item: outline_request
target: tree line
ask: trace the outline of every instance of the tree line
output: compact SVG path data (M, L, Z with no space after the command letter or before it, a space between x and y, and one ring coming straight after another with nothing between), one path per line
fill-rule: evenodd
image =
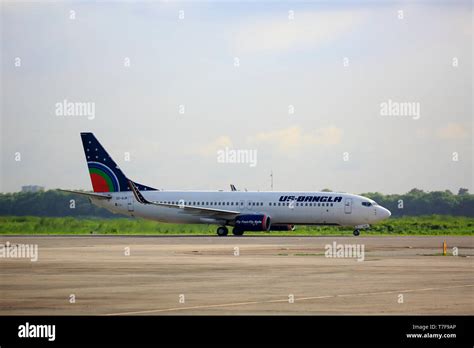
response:
M392 216L411 216L430 215L434 214L460 216L474 217L474 195L468 193L467 189L461 188L456 195L449 190L441 191L436 191L426 192L422 190L414 188L405 194L397 194L385 195L377 192L373 193L364 193L362 195L372 199L392 212Z
M123 217L91 204L87 197L54 190L49 190L43 192L27 193L23 192L0 194L0 216L34 216L57 217L95 217L106 218ZM474 217L474 195L469 193L467 189L461 188L456 195L448 190L427 192L415 188L406 193L385 195L381 193L365 193L361 195L371 198L381 205L389 209L394 217L407 216L434 215L432 214Z

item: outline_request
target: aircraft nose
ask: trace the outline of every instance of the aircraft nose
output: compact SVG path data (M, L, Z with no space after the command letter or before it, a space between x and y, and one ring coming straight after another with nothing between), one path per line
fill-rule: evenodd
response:
M391 216L391 212L387 209L383 207L379 206L378 207L377 216L382 219L385 219L390 217Z

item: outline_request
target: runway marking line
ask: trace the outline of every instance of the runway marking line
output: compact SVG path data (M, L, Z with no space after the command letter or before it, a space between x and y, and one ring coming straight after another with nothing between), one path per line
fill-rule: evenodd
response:
M288 299L280 299L276 300L254 301L207 305L168 308L137 311L124 312L105 314L105 316L117 316L124 315L141 314L165 312L188 310L195 309L206 309L224 307L241 306L245 305L260 304L271 303L288 302ZM433 288L411 289L399 290L395 290L375 292L352 294L329 295L295 298L294 297L294 302L300 301L320 299L344 297L351 297L373 295L401 293L424 291L442 290L449 289L467 287L474 287L474 284L468 284L466 285L461 285L445 287Z

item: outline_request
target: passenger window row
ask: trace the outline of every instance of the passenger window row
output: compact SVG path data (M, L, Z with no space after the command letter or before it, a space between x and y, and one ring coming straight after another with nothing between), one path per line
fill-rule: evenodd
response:
M334 203L299 203L297 202L293 205L296 206L315 206L313 207L320 206L325 206L329 207L330 205L332 208L333 204ZM270 201L269 206L280 206L280 204L283 206L289 206L289 203L271 203Z
M230 206L236 206L240 205L242 206L245 204L242 202L218 202L190 201L159 201L159 203L168 204L174 204L179 205L181 204L189 206L218 206L225 205ZM261 206L264 203L260 203Z
M182 204L188 206L239 206L243 206L245 202L220 202L188 201L160 201L159 203L179 205ZM294 206L299 206L304 207L302 206L319 207L321 206L326 207L333 206L333 203L300 203L296 202ZM288 206L291 204L287 202L286 203L274 202L275 203L270 202L268 206ZM255 206L263 206L263 202L252 202L248 205Z

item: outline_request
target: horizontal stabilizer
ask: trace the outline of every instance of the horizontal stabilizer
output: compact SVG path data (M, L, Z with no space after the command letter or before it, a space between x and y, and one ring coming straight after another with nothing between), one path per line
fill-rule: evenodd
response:
M112 198L110 194L102 193L96 193L80 191L70 190L58 189L59 191L76 194L87 196L92 198L105 199L110 199Z

